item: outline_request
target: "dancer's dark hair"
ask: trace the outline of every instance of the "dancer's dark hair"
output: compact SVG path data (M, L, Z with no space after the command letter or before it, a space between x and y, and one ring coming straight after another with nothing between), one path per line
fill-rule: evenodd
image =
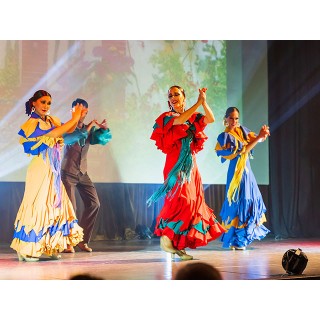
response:
M237 111L239 115L240 113L238 109L238 108L233 106L234 107L230 107L227 109L224 117L225 119L229 117L229 116L232 112Z
M48 96L51 97L50 93L44 90L39 90L34 93L34 94L25 104L25 106L26 112L25 112L28 116L31 115L32 111L33 104L32 103L36 101L40 98L44 96Z
M81 104L86 108L88 108L88 104L86 100L79 98L77 98L77 99L73 101L72 106L72 107L76 106L77 103Z

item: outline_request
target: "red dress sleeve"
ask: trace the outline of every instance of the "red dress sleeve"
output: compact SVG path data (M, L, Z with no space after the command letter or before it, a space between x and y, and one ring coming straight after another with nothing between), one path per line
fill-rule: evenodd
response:
M150 139L155 141L155 145L164 153L167 154L171 152L175 148L181 145L180 139L185 137L188 135L187 131L189 127L187 124L177 125L173 125L174 119L175 117L173 112L165 112L156 119Z
M193 134L193 140L191 144L191 149L193 153L197 153L203 149L205 141L209 138L207 136L204 132L204 128L205 129L207 124L204 121L204 115L200 113L194 113L189 120L189 121L192 125L191 124L190 128Z
M203 149L204 143L208 138L204 132L206 125L204 121L204 116L200 113L194 113L186 123L179 125L173 125L174 120L175 116L173 112L165 112L158 117L155 122L154 129L151 135L150 139L155 141L157 148L161 150L163 153L168 154L174 149L181 146L181 139L186 137L190 134L192 134L192 141L190 146L192 153L196 153Z

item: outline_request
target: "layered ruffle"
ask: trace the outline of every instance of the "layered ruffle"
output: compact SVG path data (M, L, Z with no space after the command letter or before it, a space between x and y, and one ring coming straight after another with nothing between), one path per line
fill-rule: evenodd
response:
M249 199L241 199L237 202L234 202L229 205L228 201L224 201L220 214L222 219L222 225L228 231L222 236L221 240L224 248L229 248L230 246L245 247L247 246L255 240L262 240L270 231L262 224L267 221L265 216L266 208L261 197L259 196L253 200Z
M204 122L204 116L200 113L194 113L190 118L185 124L177 125L173 125L175 117L173 112L165 112L156 119L150 139L155 140L155 144L163 153L167 154L173 151L177 148L180 149L181 145L181 139L188 136L188 130L191 132L193 137L190 146L191 151L193 154L198 152L203 149L205 142L208 138L204 132L206 125Z
M173 246L179 249L183 249L187 247L194 248L207 245L209 242L214 240L221 236L225 230L216 219L213 210L206 205L205 200L201 177L199 173L195 158L193 160L194 165L191 174L191 181L177 186L173 197L166 196L162 210L157 218L155 234L159 236L166 235L172 240Z
M61 181L57 181L54 174L51 169L50 162L47 154L45 158L41 155L39 156L34 156L30 164L27 172L25 192L22 202L18 211L14 225L15 230L11 248L24 255L39 257L43 254L50 255L63 251L67 246L67 244L75 245L83 240L83 230L77 223L77 219L71 202ZM60 184L57 190L55 184Z
M205 246L211 241L215 240L223 234L225 230L219 223L216 219L213 213L213 210L207 207L209 213L209 217L205 218L199 213L196 214L194 219L190 223L189 227L184 228L185 223L181 220L174 220L159 218L157 228L155 234L159 236L165 235L171 239L174 247L180 250L184 249L188 247L194 249L198 247Z
M49 120L53 127L48 126L37 114L33 113L31 117L22 125L20 131L17 133L21 136L19 142L23 145L25 153L33 155L38 155L49 148L52 148L58 143L62 145L63 141L63 138L54 138L46 136L47 133L51 131L56 127L61 125L59 118L47 116Z
M33 229L27 233L25 231L25 226L20 226L19 222L14 234L14 237L10 247L20 253L20 254L35 257L39 257L44 254L49 256L57 254L67 248L67 245L75 246L83 240L83 232L81 227L77 224L77 220L66 222L62 225L58 223L45 227L37 234Z

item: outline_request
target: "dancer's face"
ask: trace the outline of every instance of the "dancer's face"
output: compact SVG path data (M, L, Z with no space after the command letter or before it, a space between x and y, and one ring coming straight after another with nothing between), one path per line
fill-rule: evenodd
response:
M184 112L185 104L185 98L182 92L179 88L175 87L173 87L169 89L168 94L168 100L170 105L174 110L176 112L180 113L180 114Z
M51 105L51 97L49 96L44 96L33 102L33 106L35 109L35 113L37 113L43 120L45 117L45 116L50 109Z
M82 122L83 122L87 115L89 110L87 109L89 108L84 107L81 113L81 115L79 121Z
M234 111L229 114L229 115L226 119L227 125L230 130L232 130L236 128L239 124L239 113L236 111Z

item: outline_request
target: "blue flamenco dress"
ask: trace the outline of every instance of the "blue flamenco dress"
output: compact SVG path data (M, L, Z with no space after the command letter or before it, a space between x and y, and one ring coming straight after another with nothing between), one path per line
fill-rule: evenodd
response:
M227 174L226 191L225 197L220 214L222 220L222 224L227 231L221 238L223 248L244 248L254 241L263 239L270 231L263 224L266 220L265 214L266 208L255 178L250 165L250 158L252 158L252 150L248 153L239 154L247 144L255 138L256 134L245 127L241 126L231 131L228 128L218 136L215 149L216 153L221 159L222 164L229 159L229 165Z
M225 230L217 220L212 209L205 202L202 180L196 162L196 154L203 149L204 143L207 139L204 130L206 126L203 115L197 112L192 115L186 123L179 125L173 125L176 114L173 112L165 112L158 117L155 122L154 129L150 138L155 141L157 148L167 155L163 172L164 178L164 184L146 201L149 205L163 196L165 197L164 204L157 218L154 233L158 236L167 236L172 242L174 247L180 250L184 249L188 247L194 249L198 247L207 245L211 241L217 239Z
M24 195L14 223L14 233L12 242L10 247L23 255L35 257L39 257L43 254L50 256L55 255L67 248L67 244L74 246L83 240L83 231L79 224L70 200L62 183L61 178L61 145L63 142L63 138L54 138L44 135L62 124L57 117L47 116L46 122L41 119L37 114L32 113L31 117L23 124L18 134L20 135L20 143L23 145L25 153L32 157L27 170Z

